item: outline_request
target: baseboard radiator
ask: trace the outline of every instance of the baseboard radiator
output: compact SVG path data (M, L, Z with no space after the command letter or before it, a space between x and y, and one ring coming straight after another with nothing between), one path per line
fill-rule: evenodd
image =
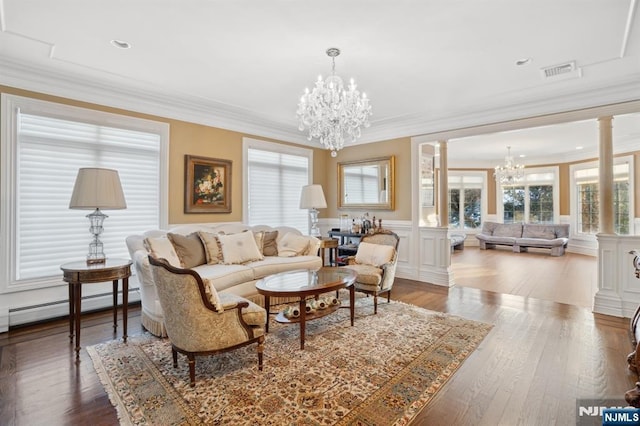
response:
M32 324L69 316L69 301L66 299L9 309L8 313L9 315L8 322L9 328L20 325ZM113 292L106 292L82 297L82 301L81 308L83 313L105 309L113 306ZM140 302L139 288L130 288L128 292L128 303ZM118 304L122 305L122 291L118 291Z

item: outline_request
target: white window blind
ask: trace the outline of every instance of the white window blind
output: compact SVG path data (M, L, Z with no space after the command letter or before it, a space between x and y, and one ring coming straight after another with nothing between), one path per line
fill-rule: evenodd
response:
M599 170L597 167L591 168L579 169L574 172L574 179L577 184L582 184L599 183ZM627 181L629 177L630 166L628 162L616 164L613 167L614 181L618 182L621 181Z
M381 190L379 177L383 172L377 164L357 167L351 165L344 174L344 192L345 202L352 204L375 204L380 202L380 194Z
M91 238L86 210L70 210L68 206L78 169L82 167L104 167L118 170L127 204L124 210L104 211L108 215L101 238L107 257L129 258L125 242L126 236L148 229L160 228L160 134L144 132L52 117L47 115L19 113L17 117L16 172L15 189L15 280L27 280L60 275L60 265L70 260L85 258Z
M247 207L248 213L247 220L249 225L255 225L264 224L272 226L288 226L296 228L306 235L309 231L308 211L299 208L301 188L309 183L310 167L310 160L308 156L255 148L247 148ZM284 145L282 149L287 149Z

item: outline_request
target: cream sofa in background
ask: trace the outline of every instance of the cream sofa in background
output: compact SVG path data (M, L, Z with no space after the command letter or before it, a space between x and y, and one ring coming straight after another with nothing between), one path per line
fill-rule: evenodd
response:
M265 300L257 292L255 286L256 281L268 275L299 269L319 269L322 265L322 259L317 255L321 240L311 236L304 236L296 229L289 227L271 227L264 225L250 226L238 224L213 225L181 225L168 230L150 230L139 235L131 235L125 239L139 281L142 307L141 316L142 325L151 333L158 336L166 336L163 320L163 313L157 294L150 268L148 257L150 253L149 241L160 247L164 246L170 250L172 245L167 235L189 236L193 239L193 233L206 233L207 239L216 233L226 236L249 231L254 234L262 232L274 236L273 231L277 231L275 242L279 253L274 255L273 246L269 255L262 256L260 260L242 261L243 253L230 253L230 262L225 263L220 253L217 263L209 264L205 258L205 263L191 266L201 261L184 256L171 259L177 253L169 253L164 256L173 266L184 267L182 260L186 260L189 268L197 272L204 281L209 281L219 293L230 293L244 298L263 306ZM284 302L275 298L270 298L274 304Z
M513 223L505 224L493 222L483 222L481 233L476 235L482 250L495 247L495 245L505 245L512 246L512 251L515 252L527 251L527 247L544 248L551 249L551 256L559 256L563 255L569 241L569 224L529 224Z

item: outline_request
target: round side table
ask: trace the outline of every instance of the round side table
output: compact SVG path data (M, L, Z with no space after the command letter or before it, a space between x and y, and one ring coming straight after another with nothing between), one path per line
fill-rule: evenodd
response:
M69 337L72 344L75 334L75 345L76 359L79 360L80 340L81 303L82 295L82 284L99 283L109 281L113 282L113 297L114 335L117 328L117 305L118 281L122 280L122 286L123 294L122 298L123 312L123 340L127 340L128 279L131 275L131 269L132 261L127 259L108 259L103 263L88 264L84 261L70 262L60 266L63 273L63 280L68 283L69 291Z
M320 256L322 259L322 266L325 266L325 249L328 249L329 253L329 266L335 266L335 263L337 263L338 249L338 240L331 238L322 238L320 246Z

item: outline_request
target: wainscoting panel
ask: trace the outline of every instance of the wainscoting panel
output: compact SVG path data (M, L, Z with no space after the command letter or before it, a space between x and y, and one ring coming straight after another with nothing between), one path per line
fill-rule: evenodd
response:
M640 236L627 236L598 234L598 291L595 297L594 306L594 312L620 317L631 318L640 303L640 280L636 278L632 264L633 257L629 252L634 249L640 249Z

